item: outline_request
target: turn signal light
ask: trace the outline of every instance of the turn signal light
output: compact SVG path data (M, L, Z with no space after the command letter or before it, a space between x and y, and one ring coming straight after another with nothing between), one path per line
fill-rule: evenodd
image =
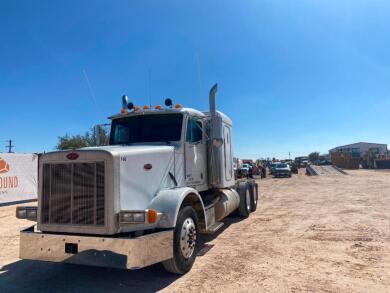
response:
M155 223L157 220L157 211L152 209L150 210L148 210L148 222L151 223Z

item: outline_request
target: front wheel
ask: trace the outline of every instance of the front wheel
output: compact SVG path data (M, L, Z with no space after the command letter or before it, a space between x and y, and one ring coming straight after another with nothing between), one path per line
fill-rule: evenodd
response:
M198 228L198 219L196 213L193 208L189 206L184 206L179 212L174 232L173 258L165 261L163 263L164 268L169 272L177 274L184 274L188 272L194 264L195 260L198 241L197 242Z

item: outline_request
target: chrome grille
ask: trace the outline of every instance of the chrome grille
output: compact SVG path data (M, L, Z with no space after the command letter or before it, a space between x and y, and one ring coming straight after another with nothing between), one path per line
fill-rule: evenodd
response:
M59 224L82 225L94 225L101 226L105 224L105 169L104 162L97 162L95 163L80 163L46 164L43 165L42 180L42 188L41 219L43 224Z

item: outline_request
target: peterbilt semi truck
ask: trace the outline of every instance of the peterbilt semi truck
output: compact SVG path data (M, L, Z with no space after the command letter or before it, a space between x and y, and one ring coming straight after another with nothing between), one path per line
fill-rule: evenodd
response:
M216 84L209 92L210 110L203 112L173 104L171 98L165 101L166 107L136 107L123 96L121 113L112 117L109 145L46 153L41 156L39 162L38 207L18 206L16 213L18 218L38 221L35 225L20 232L20 258L26 259L131 269L137 269L161 262L167 271L178 274L184 274L190 270L195 260L199 244L199 234L214 234L223 224L222 220L231 214L246 218L256 209L258 200L258 187L252 179L235 179L233 167L232 122L229 117L215 109Z

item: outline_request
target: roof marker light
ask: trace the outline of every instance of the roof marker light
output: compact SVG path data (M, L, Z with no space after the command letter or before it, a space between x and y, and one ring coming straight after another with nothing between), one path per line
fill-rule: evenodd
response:
M173 104L172 99L168 98L165 100L165 105L168 107L172 108Z
M144 108L142 109L146 110L150 109L150 107L146 105L142 107Z
M156 110L161 110L162 108L162 106L160 105L158 105L156 106L155 107Z
M177 109L182 108L184 107L180 104L176 104L175 107Z

